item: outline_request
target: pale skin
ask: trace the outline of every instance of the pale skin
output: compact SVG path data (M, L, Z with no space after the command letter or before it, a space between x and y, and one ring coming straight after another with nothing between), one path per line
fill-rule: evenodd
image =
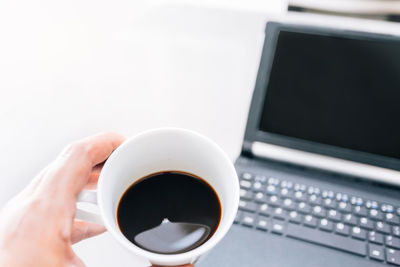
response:
M101 225L75 220L76 202L78 194L84 189L91 189L96 187L102 164L115 149L126 139L117 133L103 133L77 141L70 145L51 163L39 173L25 189L7 203L0 212L0 266L17 267L78 267L85 266L72 249L73 244L80 241L101 234L107 230ZM194 267L189 264L185 267Z

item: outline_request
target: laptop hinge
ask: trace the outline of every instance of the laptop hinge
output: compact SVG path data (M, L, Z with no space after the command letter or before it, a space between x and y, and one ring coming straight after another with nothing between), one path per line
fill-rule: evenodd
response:
M244 140L243 145L242 143L242 147L241 156L242 156L250 158L253 157L252 150L252 142Z
M274 160L312 168L348 175L377 182L400 186L400 171L393 170L375 166L337 158L308 152L260 142L253 142L251 145L251 152L252 156L261 158Z

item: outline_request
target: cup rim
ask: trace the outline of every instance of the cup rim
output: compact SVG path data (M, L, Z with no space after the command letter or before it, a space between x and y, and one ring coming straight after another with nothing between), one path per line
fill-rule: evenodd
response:
M141 256L147 259L152 263L162 262L163 265L167 265L188 263L195 258L204 254L216 245L226 234L233 223L238 207L240 195L239 194L239 184L237 174L233 164L222 148L209 138L191 130L173 127L163 127L145 131L131 137L118 147L110 156L105 163L98 182L98 204L100 213L104 223L104 225L110 234L119 241L119 243L133 253ZM232 177L233 188L231 194L233 194L233 202L230 209L225 216L229 216L224 219L224 224L222 224L222 218L219 226L211 238L197 248L183 253L173 254L159 254L142 249L126 239L120 231L114 227L111 221L112 219L105 216L104 206L103 197L102 199L103 192L102 181L105 179L103 170L107 169L120 152L139 138L151 134L161 134L166 132L177 132L187 134L203 140L218 151L221 161L226 165L227 171L231 173Z

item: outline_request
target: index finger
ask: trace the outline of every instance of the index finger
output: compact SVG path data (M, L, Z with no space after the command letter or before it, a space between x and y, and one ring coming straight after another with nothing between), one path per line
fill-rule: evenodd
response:
M125 141L125 137L119 134L112 132L105 132L96 135L85 138L81 140L81 145L78 141L78 150L84 150L77 152L82 152L86 154L91 162L92 167L106 160L109 156L119 145Z
M106 160L110 155L126 138L114 132L107 132L85 138L70 145L64 150L52 165L53 165L46 174L45 180L49 180L51 188L59 188L60 186L76 195L80 192L87 183L89 179L92 168L98 164Z

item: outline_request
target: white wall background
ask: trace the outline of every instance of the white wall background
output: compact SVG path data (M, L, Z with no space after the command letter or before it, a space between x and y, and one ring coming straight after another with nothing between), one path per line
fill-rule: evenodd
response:
M249 103L255 80L262 43L265 18L265 2L269 2L269 11L273 13L284 11L284 2L279 0L269 1L182 1L177 4L167 4L163 1L99 1L1 0L0 5L0 126L0 206L20 190L72 140L106 130L114 130L130 136L146 129L163 126L175 126L188 128L201 132L216 141L234 161L240 151ZM89 266L147 266L143 259L132 259L107 233L74 246L77 252Z

